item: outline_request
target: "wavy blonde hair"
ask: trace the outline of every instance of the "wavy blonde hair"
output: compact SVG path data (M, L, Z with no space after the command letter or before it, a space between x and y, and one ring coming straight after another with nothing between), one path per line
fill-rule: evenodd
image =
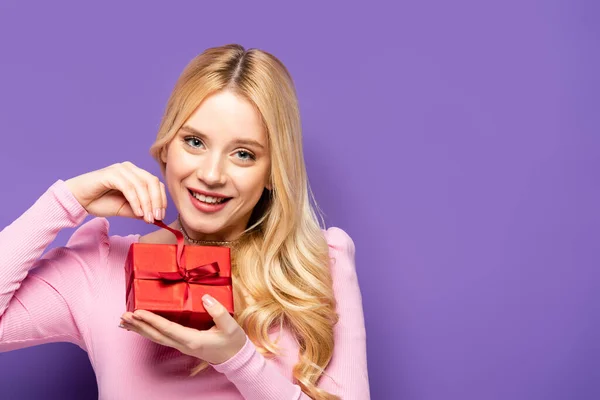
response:
M242 46L233 44L208 49L193 59L182 72L168 101L151 154L159 163L164 175L165 165L159 157L177 132L205 98L214 93L226 90L234 92L249 101L261 115L268 139L271 156L270 180L273 190L265 190L254 211L247 228L232 252L236 319L262 354L269 356L278 355L278 347L268 336L269 328L286 326L293 333L299 344L299 360L293 371L294 378L306 394L315 399L339 399L316 386L331 358L334 347L333 328L338 319L329 266L328 246L321 230L322 222L308 184L302 146L301 124L296 93L292 79L286 67L273 55L257 49L245 50ZM206 368L207 364L202 363L192 371L192 376Z

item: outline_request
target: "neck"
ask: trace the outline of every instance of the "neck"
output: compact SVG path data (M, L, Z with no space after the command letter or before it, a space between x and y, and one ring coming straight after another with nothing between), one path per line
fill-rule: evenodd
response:
M193 231L186 225L184 223L178 214L177 223L177 228L183 233L184 237L187 242L192 244L207 245L233 245L237 239L228 239L222 236L212 235L202 235L197 233Z

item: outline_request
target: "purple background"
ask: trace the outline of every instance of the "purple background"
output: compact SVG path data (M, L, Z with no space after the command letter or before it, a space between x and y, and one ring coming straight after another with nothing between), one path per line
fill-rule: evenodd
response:
M383 4L248 2L127 2L22 2L0 1L0 167L2 171L0 228L15 220L52 182L127 159L153 172L160 173L148 153L170 90L184 65L204 48L231 42L265 49L277 55L289 68L297 84L303 118L307 164L313 188L330 225L341 226L354 238L367 324L370 380L373 399L600 399L600 306L598 284L600 193L597 176L600 148L598 7L594 1L419 1ZM0 355L1 398L96 398L95 377L85 353L70 344L53 344ZM147 232L151 227L133 220L112 219L112 233ZM70 232L62 232L55 245L63 245Z

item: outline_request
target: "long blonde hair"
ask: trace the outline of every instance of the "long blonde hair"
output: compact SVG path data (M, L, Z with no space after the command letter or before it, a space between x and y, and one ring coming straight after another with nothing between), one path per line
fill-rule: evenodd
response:
M271 191L266 190L255 208L248 227L232 252L236 319L259 350L268 357L277 354L278 348L268 337L268 328L287 326L299 343L299 360L293 371L294 378L306 394L315 399L339 399L316 386L331 358L334 346L333 328L338 319L329 266L328 246L321 230L320 220L308 182L303 154L300 117L296 93L292 79L285 66L273 55L257 49L246 50L241 46L232 44L207 50L193 59L182 72L168 101L151 154L159 163L164 174L165 166L160 155L184 123L207 96L226 89L240 95L254 105L261 116L267 133L271 155ZM206 367L204 363L192 371L192 376ZM252 301L247 303L244 296L249 296Z

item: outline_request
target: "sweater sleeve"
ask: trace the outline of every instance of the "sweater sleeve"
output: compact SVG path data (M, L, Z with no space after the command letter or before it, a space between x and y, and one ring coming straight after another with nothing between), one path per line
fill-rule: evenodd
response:
M81 224L88 214L71 193L63 181L58 180L20 217L0 232L0 352L8 351L50 342L71 342L86 350L84 340L85 322L91 308L92 297L98 284L99 260L107 260L108 246L108 222L102 218L96 218L80 227L70 238L66 247L54 248L42 256L43 252L52 242L62 228L74 228Z
M339 321L334 328L334 351L332 359L318 383L319 387L344 399L357 399L364 400L370 398L367 368L366 339L362 302L355 266L355 248L352 239L340 228L329 228L325 233L329 245L332 262L331 268ZM232 358L224 363L213 366L216 370L225 374L247 400L265 400L310 399L298 386L282 375L275 365L266 362L265 358L258 352L252 342L247 340L245 346Z

